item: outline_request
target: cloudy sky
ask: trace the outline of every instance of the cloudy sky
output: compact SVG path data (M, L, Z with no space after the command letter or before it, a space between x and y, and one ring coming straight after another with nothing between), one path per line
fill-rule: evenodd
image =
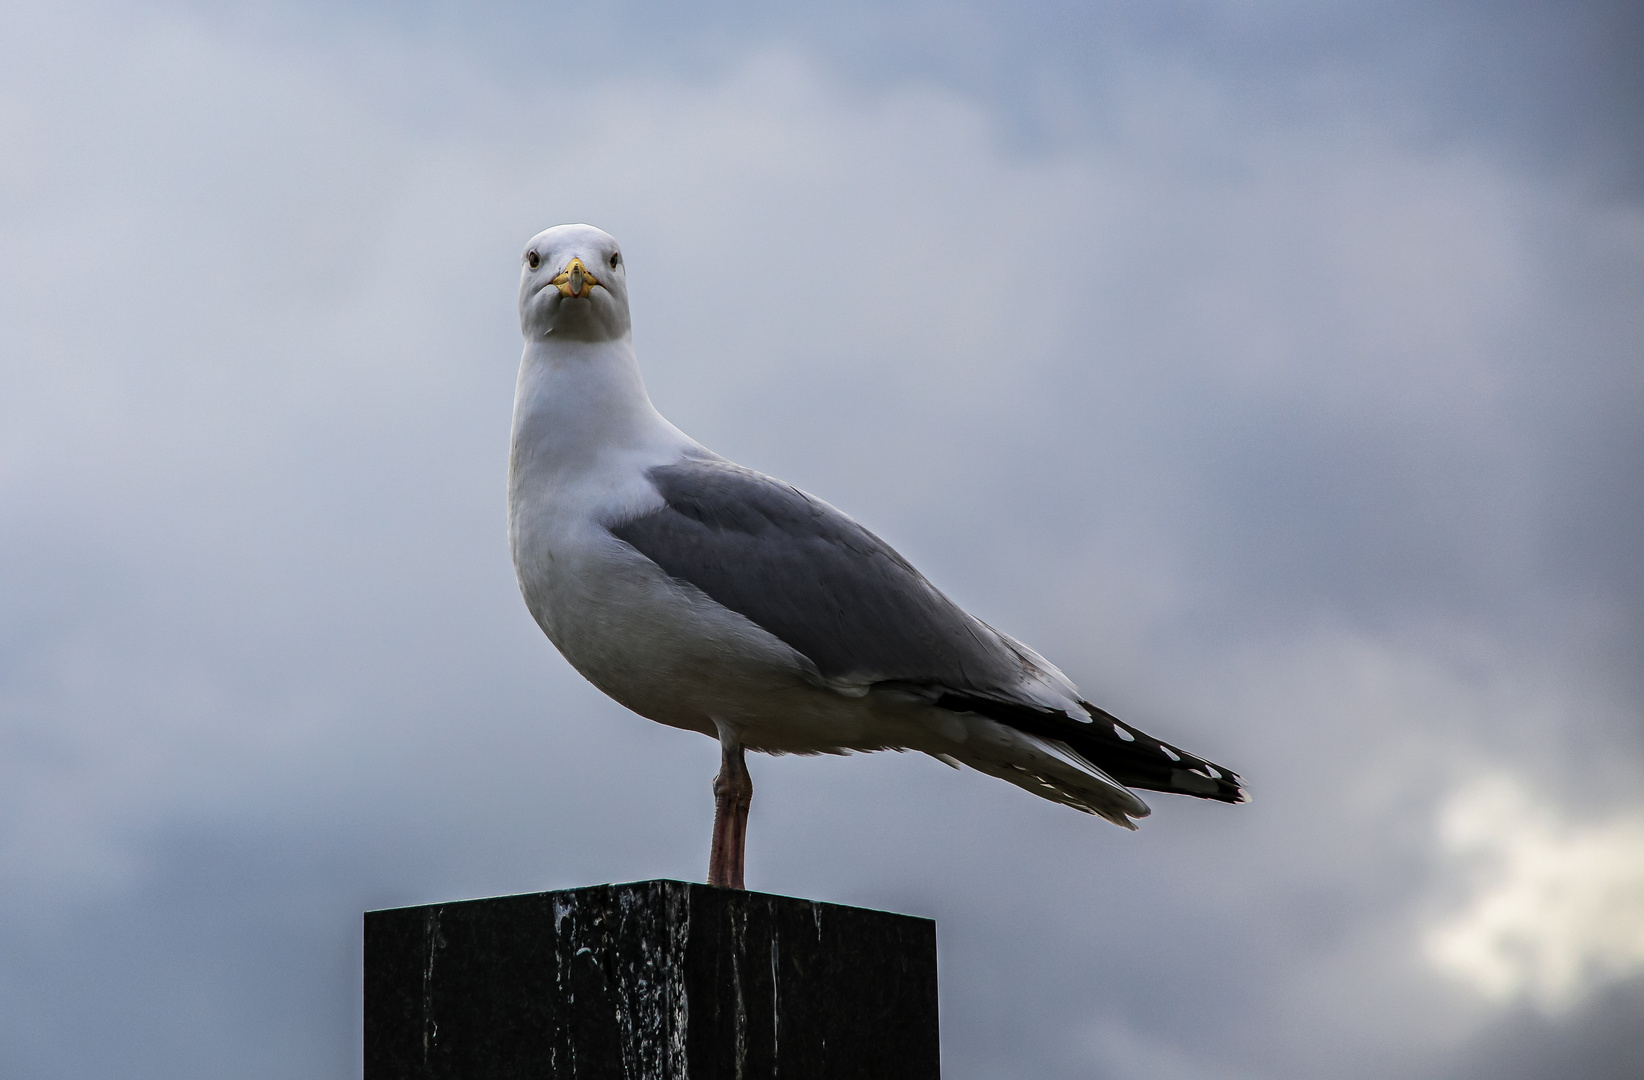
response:
M754 760L751 887L938 918L946 1075L955 1080L1634 1077L1644 1072L1644 29L1636 4L1180 2L795 6L65 3L0 7L0 1075L45 1078L347 1077L359 1073L359 913L368 908L705 871L715 745L628 715L577 678L529 620L514 584L504 533L504 471L518 338L514 291L522 242L555 222L594 222L625 245L640 358L659 408L708 446L826 497L887 538L963 605L1057 661L1102 706L1244 773L1256 801L1236 808L1164 797L1136 835L912 755Z

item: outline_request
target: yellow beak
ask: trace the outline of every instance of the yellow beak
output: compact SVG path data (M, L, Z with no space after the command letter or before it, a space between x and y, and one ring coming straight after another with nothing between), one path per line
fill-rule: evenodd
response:
M573 258L564 270L549 282L556 286L562 295L575 298L589 295L593 286L600 284L598 280L586 267L579 258Z

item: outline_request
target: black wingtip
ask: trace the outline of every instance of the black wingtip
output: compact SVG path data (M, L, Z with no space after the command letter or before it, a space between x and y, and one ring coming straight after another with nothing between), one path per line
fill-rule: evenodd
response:
M1231 804L1249 802L1249 795L1239 774L1150 735L1118 719L1101 708L1086 702L1080 702L1093 721L1089 726L1090 738L1116 759L1112 766L1102 766L1127 786L1193 796Z
M1166 792L1233 804L1250 801L1242 778L1235 772L1148 735L1088 702L1080 702L1090 720L1071 717L1065 713L971 693L946 691L934 703L939 707L983 715L1028 734L1061 741L1126 788Z

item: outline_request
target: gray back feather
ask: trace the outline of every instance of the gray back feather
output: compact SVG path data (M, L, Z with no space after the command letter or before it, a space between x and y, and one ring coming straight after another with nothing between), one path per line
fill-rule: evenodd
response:
M943 595L887 544L835 508L775 479L718 458L693 458L649 470L648 476L666 502L665 508L612 527L611 532L659 565L670 576L693 585L721 605L743 615L808 658L825 678L861 682L895 680L1003 693L1020 679L1020 661L988 630Z

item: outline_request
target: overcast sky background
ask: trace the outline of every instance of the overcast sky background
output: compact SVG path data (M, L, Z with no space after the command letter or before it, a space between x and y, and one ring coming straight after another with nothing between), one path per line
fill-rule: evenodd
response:
M515 291L523 241L555 222L594 222L625 245L640 360L662 412L718 452L798 484L859 517L974 613L1042 650L1107 709L1244 773L1256 801L1234 808L1160 796L1136 835L923 758L755 759L750 886L939 919L945 1075L955 1080L1644 1076L1644 66L1644 15L1635 3L1203 3L701 6L65 3L0 7L0 1075L37 1078L347 1077L359 1073L359 913L368 908L705 871L715 745L628 715L577 678L529 621L506 552L504 473L518 341Z

